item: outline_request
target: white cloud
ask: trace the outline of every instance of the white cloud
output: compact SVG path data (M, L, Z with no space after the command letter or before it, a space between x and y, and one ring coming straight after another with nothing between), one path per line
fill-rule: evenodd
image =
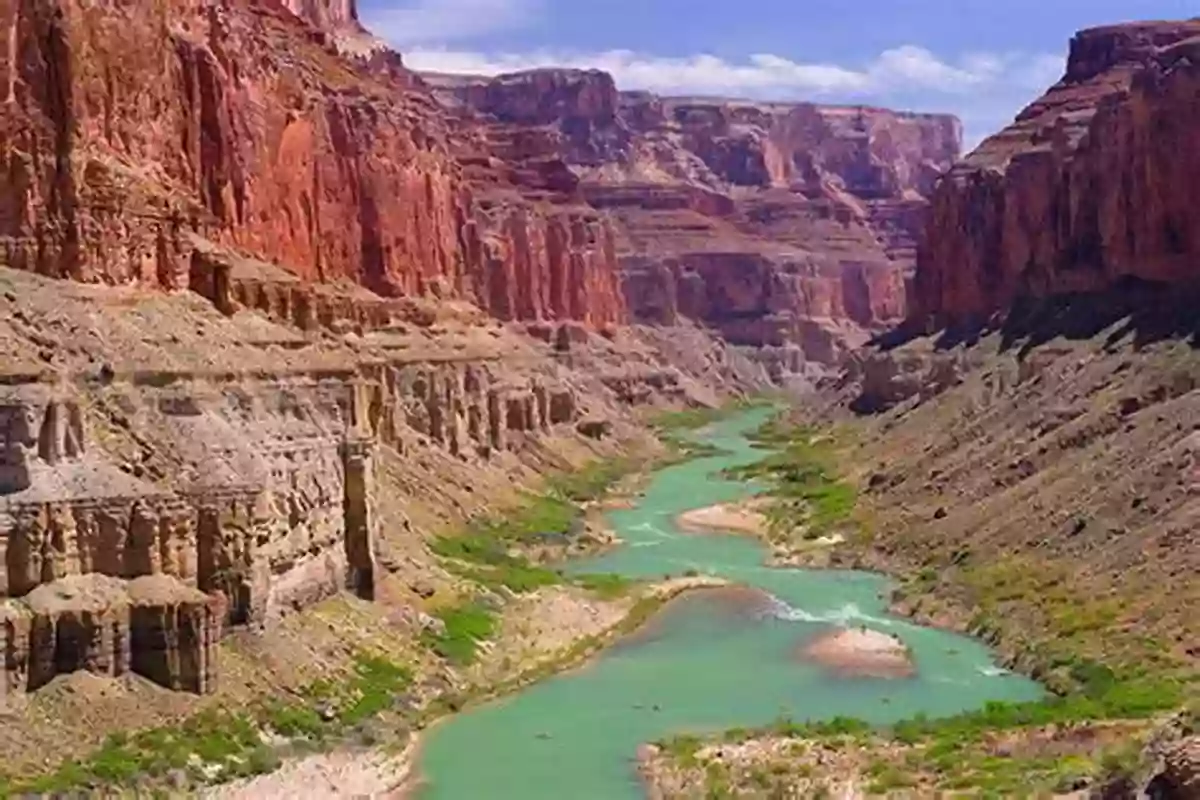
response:
M586 54L544 50L527 53L488 53L442 48L415 48L404 51L405 62L416 70L489 75L543 67L596 68L611 73L621 88L680 94L745 94L751 96L790 94L797 97L838 95L851 99L918 92L958 95L973 93L997 84L1022 85L1040 81L1034 88L1045 85L1046 64L1053 62L1055 71L1061 72L1061 59L1049 56L1030 57L1017 55L971 54L954 63L943 60L924 48L908 45L885 51L870 62L858 68L826 63L807 63L772 54L756 54L735 62L704 54L675 58L640 54L620 49Z
M497 52L471 46L496 34L528 28L541 20L549 0L409 0L409 6L363 13L368 27L398 48L411 68L423 71L491 75L543 67L594 68L611 73L621 89L643 89L663 94L740 96L755 99L802 100L875 104L911 110L955 112L963 121L967 147L1010 121L1020 108L1061 77L1064 59L1059 55L1019 53L968 53L951 60L911 43L886 50L863 64L812 62L764 52L733 60L701 53L677 58L617 49L593 52L542 49L523 52Z
M538 18L542 5L541 0L417 0L404 7L364 10L365 24L374 32L399 48L420 45L442 44L473 39L488 35L526 27Z

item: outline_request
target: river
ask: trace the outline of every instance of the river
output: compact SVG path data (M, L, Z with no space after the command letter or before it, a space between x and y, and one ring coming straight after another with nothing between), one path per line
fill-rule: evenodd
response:
M611 511L607 518L625 544L607 554L566 564L567 572L612 572L632 578L658 579L693 572L720 576L748 589L741 592L699 591L672 602L643 629L581 669L553 677L506 698L470 710L433 727L423 745L418 767L423 777L421 800L631 800L645 796L636 774L637 745L672 734L764 725L784 715L799 720L851 716L881 724L922 713L935 717L978 707L991 700L1028 701L1043 694L1038 684L995 667L988 649L968 638L919 626L886 614L887 580L877 575L855 572L772 568L764 566L765 546L749 536L681 534L672 521L682 511L746 497L755 487L719 476L722 468L752 462L766 455L745 438L772 412L755 408L706 427L695 436L725 451L658 471L635 508ZM843 622L898 635L912 650L918 674L908 679L839 678L796 657L797 645Z

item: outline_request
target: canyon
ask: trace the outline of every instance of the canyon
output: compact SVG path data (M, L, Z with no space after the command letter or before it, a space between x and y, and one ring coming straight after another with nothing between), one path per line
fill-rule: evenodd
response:
M832 475L857 496L840 529L845 546L816 547L805 533L814 520L782 502L771 513L799 515L783 563L885 572L896 577L891 610L941 628L966 631L987 642L1013 671L1034 676L1055 695L1051 701L853 733L844 725L774 726L698 741L681 738L647 749L642 763L654 797L695 796L711 790L739 793L842 792L855 795L934 796L980 786L1000 796L1192 798L1200 787L1200 614L1200 537L1196 536L1200 410L1200 353L1197 349L1194 125L1200 21L1138 22L1085 29L1073 36L1063 78L949 170L933 189L904 322L849 358L835 393L794 408L783 441L792 453L774 470L782 498L796 497L807 474Z
M799 371L810 361L831 366L866 333L899 318L923 199L959 147L956 120L871 109L693 100L617 92L610 76L595 72L538 71L488 80L417 75L359 24L353 3L161 3L146 8L90 6L79 2L23 2L4 9L11 40L1 71L8 91L0 133L5 179L0 208L3 267L41 278L7 277L4 520L6 697L83 668L114 677L130 672L204 695L215 690L214 648L225 626L261 625L345 587L369 599L376 579L373 461L378 446L399 450L406 430L459 458L486 459L509 448L510 432L545 432L579 421L577 390L566 377L597 356L622 363L594 377L613 410L661 398L705 401ZM518 351L521 333L532 336L536 374L471 338L495 321L519 324L515 332L487 332ZM701 350L681 372L665 351L676 327ZM429 334L452 329L466 337L451 356ZM653 323L624 335L633 344L613 344L623 323ZM121 306L140 318L118 324ZM80 286L66 292L44 278Z
M425 538L516 497L514 490L545 475L644 445L649 433L634 417L641 406L712 404L768 383L765 372L698 326L682 323L668 331L627 326L610 222L584 201L566 167L525 160L518 147L497 161L485 133L447 115L416 75L358 24L353 3L177 2L109 6L43 1L5 4L0 12L10 36L0 66L7 97L0 115L0 430L0 689L7 768L25 766L39 748L69 737L63 725L99 697L83 695L50 712L81 671L121 688L108 718L70 732L94 743L118 719L152 721L182 706L149 686L220 700L248 689L244 674L226 689L220 669L232 638L286 630L286 619L340 594L379 604L381 617L412 606L413 586L449 580L428 552Z
M680 97L618 91L611 76L600 71L545 69L491 77L422 74L444 105L480 119L495 153L519 148L525 158L568 166L582 200L612 219L614 251L631 320L669 326L684 318L700 322L766 365L777 382L817 377L841 366L848 352L904 317L918 238L935 181L960 153L961 125L950 115L897 112L879 108Z
M1036 552L1040 596L1054 599L1061 564L1091 591L1124 604L1099 615L1164 642L1156 653L1182 675L1197 664L1195 499L1197 363L1184 339L1195 336L1196 160L1191 148L1200 21L1139 23L1080 31L1061 81L963 159L957 119L868 107L665 96L620 90L603 71L543 69L489 77L417 73L359 23L354 0L152 0L137 4L21 0L0 5L8 42L0 59L0 475L0 744L8 767L37 773L48 751L75 758L117 728L168 723L204 708L290 693L347 667L359 641L421 643L429 624L420 602L467 584L430 551L437 537L520 501L547 476L621 458L663 456L645 414L667 408L710 408L764 389L819 389L802 413L847 421L845 406L865 413L849 473L874 512L872 554L842 557L854 566L936 573L940 593L1042 632L1053 611L986 594L997 568L1003 585ZM1121 657L1144 656L1136 637L1113 636ZM440 661L429 684L453 683ZM355 624L326 613L335 600Z
M94 18L74 4L14 7L8 16L16 45L4 67L11 98L1 136L10 186L0 209L7 265L77 281L192 289L219 303L217 284L244 302L291 315L298 326L381 319L381 300L417 296L464 300L505 321L577 320L599 331L627 321L672 326L684 318L714 330L767 365L775 379L839 366L848 350L903 317L918 233L933 183L958 155L961 136L957 119L868 108L663 97L617 90L610 75L593 71L538 70L490 79L416 74L358 24L352 5L239 3L206 8L162 0L151 13L116 8ZM228 269L229 254L244 256L237 270ZM330 296L331 286L357 288Z

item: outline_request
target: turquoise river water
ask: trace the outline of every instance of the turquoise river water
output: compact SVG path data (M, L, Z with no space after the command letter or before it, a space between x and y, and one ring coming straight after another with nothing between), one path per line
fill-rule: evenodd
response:
M432 728L420 754L421 800L623 800L643 797L634 762L638 745L675 733L712 731L767 724L785 714L796 721L845 715L881 724L918 714L948 715L996 700L1030 700L1042 696L1038 684L995 667L988 649L971 639L919 626L885 613L887 582L880 576L856 572L769 568L764 565L765 547L748 536L680 534L672 520L683 511L738 499L755 491L749 484L720 477L722 468L752 462L766 455L745 438L771 411L757 408L709 426L695 436L726 451L658 471L635 508L609 512L609 522L625 544L602 556L570 562L568 572L613 572L632 578L659 578L695 572L720 576L752 589L743 601L731 601L729 592L693 592L669 604L646 627L583 668L545 680L517 694L464 712ZM918 673L910 679L840 678L795 656L799 644L840 624L862 625L899 636L911 649Z

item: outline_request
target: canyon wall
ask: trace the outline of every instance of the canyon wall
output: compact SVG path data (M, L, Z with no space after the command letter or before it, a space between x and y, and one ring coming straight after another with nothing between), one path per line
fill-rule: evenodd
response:
M1200 83L1200 21L1131 23L1081 31L1071 41L1069 58L1063 78L1017 116L1013 124L988 139L956 166L935 190L915 280L913 316L925 326L982 321L1007 308L1018 298L1115 289L1133 280L1179 285L1194 283L1200 239L1195 210L1200 201L1200 160L1193 146L1200 113L1194 98Z
M646 92L618 92L610 75L597 71L543 69L490 78L428 74L422 76L448 108L479 114L491 131L503 131L547 163L562 160L578 180L577 193L616 222L615 246L620 260L625 300L635 320L668 326L685 317L700 321L769 362L777 376L804 369L805 362L837 365L851 348L906 314L905 294L928 196L938 176L958 154L960 123L951 116L909 114L868 107L834 107L800 103L756 103L738 100L660 97Z
M25 0L0 5L9 45L0 52L0 346L0 596L1 700L16 699L80 668L113 677L137 675L170 688L205 694L217 689L217 644L228 627L263 627L338 591L376 598L384 517L402 533L406 493L435 491L444 471L510 476L554 439L602 456L630 405L707 402L764 382L765 372L739 351L752 351L779 378L813 361L835 364L848 346L904 311L904 274L928 185L957 147L957 122L876 110L675 99L620 93L604 73L548 70L485 81L418 77L359 24L353 0L157 0L133 5L61 0Z
M260 629L339 591L375 600L387 544L430 556L404 514L408 498L432 494L431 507L446 506L448 474L472 489L485 478L510 489L542 470L573 465L552 444L582 460L614 456L625 437L643 434L625 411L633 404L706 403L764 381L761 372L697 329L684 327L668 342L630 328L619 283L616 232L607 215L586 203L578 177L532 131L494 128L446 111L400 61L358 25L354 2L228 0L217 4L177 0L98 5L77 0L25 0L0 5L8 43L0 56L0 325L0 706L18 701L68 672L140 677L173 689L208 695L218 689L218 642L229 627ZM663 354L670 346L687 348L677 366Z
M524 203L520 212L503 213L477 199L452 153L447 117L395 54L376 46L348 50L346 34L361 35L353 3L233 1L213 5L177 0L99 6L70 0L5 3L0 18L10 35L0 66L8 101L0 111L0 150L5 184L0 201L0 264L84 282L133 283L172 289L189 287L197 237L277 266L308 283L353 282L382 297L427 296L473 300L505 319L577 319L599 326L618 322L624 315L602 220L559 214L553 203Z

